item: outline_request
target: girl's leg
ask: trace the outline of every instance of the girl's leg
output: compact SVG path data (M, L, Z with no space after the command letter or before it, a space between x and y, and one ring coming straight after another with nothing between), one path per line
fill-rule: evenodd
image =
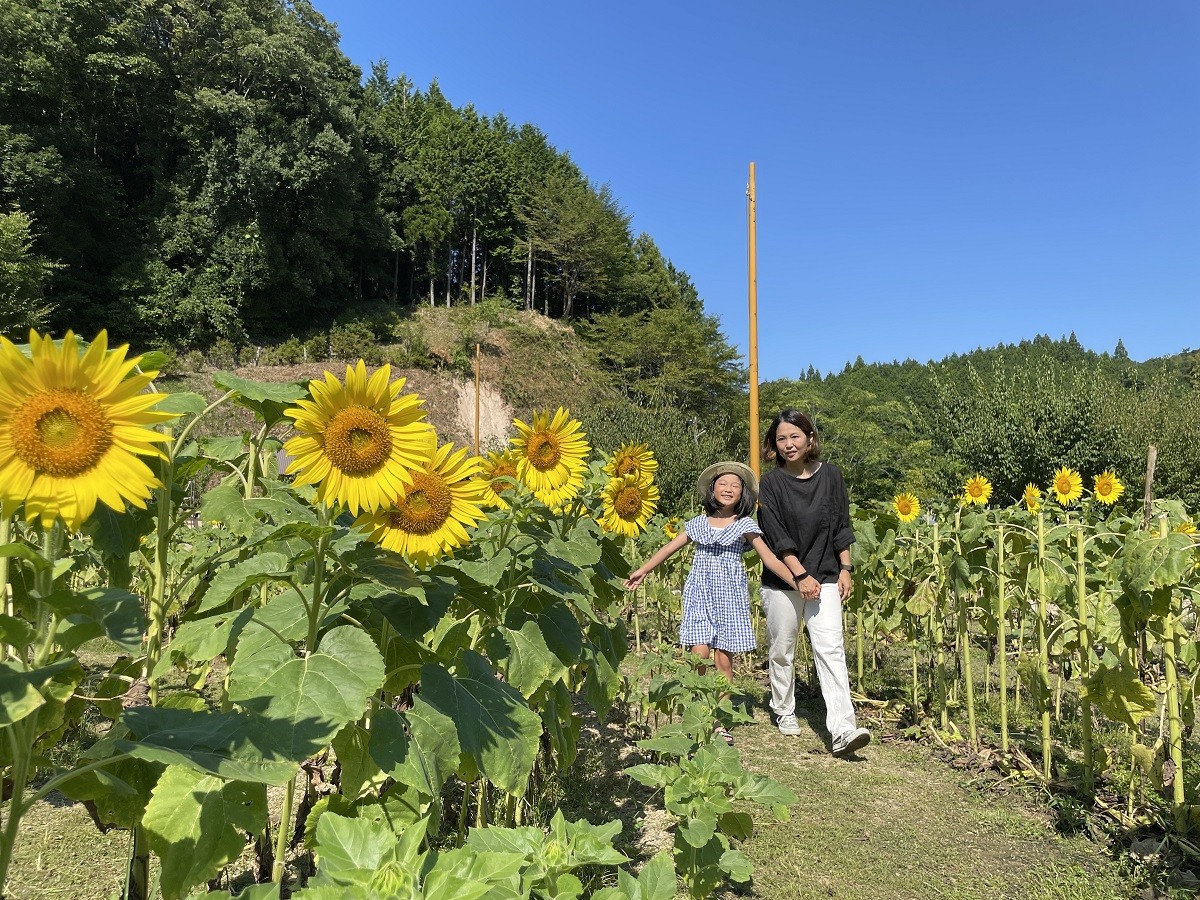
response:
M732 666L732 657L730 653L720 648L713 648L713 656L717 670L726 678L726 680L732 682L733 675Z
M762 592L762 601L767 623L769 671L771 690L771 707L777 716L795 715L795 704L794 658L799 624L802 618L804 602L798 592L782 591L763 587Z
M819 600L805 604L804 617L813 651L814 661L827 711L827 726L836 746L840 738L856 730L855 711L851 697L844 645L842 607L836 584L823 584Z
M696 644L691 647L691 652L696 655L701 659L708 660L711 654L710 646L706 644ZM698 667L699 674L704 675L708 669L705 665Z

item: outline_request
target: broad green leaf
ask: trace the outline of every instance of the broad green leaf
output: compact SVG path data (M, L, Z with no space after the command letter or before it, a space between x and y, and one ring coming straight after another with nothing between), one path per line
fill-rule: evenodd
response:
M287 723L237 712L205 712L157 707L138 707L125 710L121 721L128 729L129 737L115 740L117 752L128 752L140 759L168 764L184 765L197 771L227 779L281 785L295 775L299 764L311 754L306 752L298 756L287 755L301 740L288 734Z
M291 568L290 560L281 553L264 552L223 568L213 577L196 612L202 612L218 608L226 604L235 596L253 585L278 581L290 574Z
M690 818L679 824L678 833L691 847L699 849L705 847L713 837L716 830L717 821L715 816L710 817L706 816L702 818Z
M753 874L753 865L740 851L731 849L725 851L720 858L719 865L732 881L743 883L749 882Z
M454 721L431 706L420 693L414 697L413 707L402 714L388 708L379 709L372 721L370 752L377 765L396 780L431 796L440 796L442 787L456 768L461 750Z
M578 663L582 654L583 634L578 621L567 605L557 601L550 604L533 617L540 627L545 642L564 666L572 666Z
M641 890L641 900L671 900L675 897L677 886L674 864L670 854L665 851L659 853L644 866L638 875L637 882Z
M67 605L55 609L64 618L59 624L56 640L63 649L74 649L89 640L104 636L125 651L136 652L141 648L145 624L142 602L137 595L120 589L93 587L73 594L73 600ZM57 592L54 597L63 596Z
M2 661L0 665L0 727L8 727L32 714L45 703L45 699L33 684L31 674L12 661Z
M656 789L663 789L672 779L672 767L652 764L641 764L622 770L625 775L646 786Z
M235 612L223 612L202 618L192 619L181 624L170 643L170 650L174 653L180 653L187 659L200 662L229 654L231 646L236 642L243 628L249 623L255 612L252 607L245 607Z
M1109 719L1137 728L1142 720L1156 710L1156 700L1153 691L1141 682L1137 668L1129 666L1110 667L1102 663L1093 674L1081 683L1081 697L1087 698Z
M574 699L565 683L559 681L552 686L543 703L541 713L544 726L549 734L554 754L554 761L561 772L572 765L578 754L579 737L582 729L582 721L574 709Z
M195 416L201 414L208 405L208 402L204 396L194 392L174 392L166 395L155 407L158 411L174 413L180 415Z
M500 626L491 630L484 639L489 658L503 669L507 681L527 698L531 698L551 676L552 670L557 674L565 674L565 670L548 648L537 623L529 620L518 631Z
M750 814L742 812L725 812L719 818L719 827L722 832L738 840L747 840L752 837L754 832L753 819Z
M319 819L316 830L316 852L319 870L324 877L351 883L361 881L363 873L371 873L390 859L397 840L391 830L368 820L342 816L327 811Z
M541 731L541 718L528 707L515 689L497 679L488 662L478 654L468 651L463 654L466 673L455 677L439 666L428 664L422 667L422 694L432 707L455 722L462 750L473 758L480 771L494 784L510 793L523 794L533 764Z
M230 699L272 723L272 732L276 740L275 749L286 758L302 760L322 749L344 725L359 718L366 709L369 698L382 686L384 675L383 660L372 639L356 627L347 625L334 628L321 639L318 650L302 658L292 657L275 665L255 665L230 681ZM240 653L233 666L238 665Z
M352 721L341 729L331 742L341 774L340 783L341 792L350 799L357 800L373 789L377 790L384 784L384 774L379 766L372 758L368 748L372 737L371 732Z
M264 383L241 378L231 373L221 371L214 374L213 383L224 390L232 390L237 392L233 399L235 403L256 412L268 427L275 425L284 418L284 410L307 394L307 387L293 383Z
M203 775L181 766L168 766L155 788L142 820L150 848L161 862L160 885L166 898L182 897L189 888L215 876L223 866L239 856L245 846L245 833L256 834L265 827L267 820L266 790L262 784L250 784Z

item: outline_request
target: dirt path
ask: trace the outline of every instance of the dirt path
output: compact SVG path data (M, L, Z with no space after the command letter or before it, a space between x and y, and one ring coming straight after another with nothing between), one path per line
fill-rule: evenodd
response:
M783 900L819 898L910 900L1084 900L1116 900L1137 896L1134 886L1119 875L1100 848L1083 838L1066 839L1053 832L1048 816L1024 805L1016 798L962 787L958 774L915 743L878 738L852 759L832 757L814 728L821 728L815 715L801 716L801 736L781 736L760 709L755 724L733 732L745 766L789 785L800 797L789 822L775 823L768 813L760 818L756 835L741 848L756 866L753 886L739 895Z

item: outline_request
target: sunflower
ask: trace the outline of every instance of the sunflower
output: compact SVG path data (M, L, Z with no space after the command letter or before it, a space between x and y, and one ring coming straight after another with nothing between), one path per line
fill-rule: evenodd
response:
M401 490L393 507L363 514L355 520L355 527L370 531L369 539L392 551L405 555L417 565L428 566L470 541L465 529L486 517L481 507L487 502L488 484L478 477L481 461L476 457L468 457L466 447L453 452L453 444L447 443L437 449L423 467L411 472L411 484Z
M1195 534L1197 530L1195 524L1189 519L1179 524L1174 530L1179 533L1189 535Z
M561 487L554 489L549 488L533 492L536 498L554 513L562 512L569 502L575 499L581 490L583 483L581 476L569 481Z
M506 478L518 480L517 469L517 454L511 449L499 453L491 452L481 462L481 476L486 483L485 499L490 506L505 509L509 508L509 504L503 495L516 490L516 485L499 479Z
M1093 495L1098 502L1110 506L1116 503L1124 492L1124 486L1113 470L1106 470L1099 475L1095 476L1093 490Z
M59 346L49 337L30 331L30 356L0 336L0 506L7 515L23 502L25 516L48 528L60 517L68 528L76 531L92 515L98 502L122 512L127 502L144 509L152 488L162 485L140 456L164 456L157 445L171 439L152 427L177 416L151 409L167 395L143 391L158 372L135 372L142 357L127 359L127 344L109 352L105 330L82 352L75 334L69 330Z
M653 480L658 467L658 462L646 444L624 444L614 453L603 469L606 474L615 478L633 474L646 484Z
M1041 505L1043 493L1034 483L1028 483L1024 490L1022 500L1030 513L1037 512Z
M547 411L535 412L530 426L517 419L513 423L520 433L512 439L512 447L518 456L518 474L523 483L539 496L544 492L558 490L573 482L581 485L589 449L579 421L570 419L567 411L561 406L553 416Z
M678 536L683 527L683 523L679 517L672 517L663 524L663 531L667 538L672 539Z
M383 509L413 481L409 471L426 466L436 444L435 432L424 420L423 402L416 394L401 394L406 379L389 383L391 368L385 364L368 378L364 362L360 359L356 367L347 366L344 386L327 370L323 381L314 379L309 385L310 398L285 411L300 434L288 440L283 449L294 458L287 468L287 474L297 473L297 483L317 485L317 500L344 505L354 514Z
M993 489L989 480L980 475L976 475L968 479L965 485L962 499L965 504L986 505L991 495Z
M910 493L900 493L893 500L893 507L898 517L901 522L912 522L919 516L921 508L920 503L917 497Z
M1052 485L1056 500L1063 505L1071 503L1078 499L1082 494L1082 478L1079 472L1071 468L1064 466L1055 472Z
M645 528L648 517L652 515L659 498L658 487L640 482L636 475L631 475L611 479L602 491L602 504L603 512L599 520L601 527L607 531L633 537Z

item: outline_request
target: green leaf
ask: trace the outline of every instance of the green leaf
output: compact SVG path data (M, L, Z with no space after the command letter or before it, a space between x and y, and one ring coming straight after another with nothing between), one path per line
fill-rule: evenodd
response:
M264 383L244 379L227 372L216 372L213 377L214 384L223 389L236 391L234 402L257 413L269 428L283 419L285 409L307 395L307 387L298 384L276 383Z
M264 552L223 568L214 575L196 612L203 612L221 607L227 603L235 596L253 585L278 581L290 574L291 562L283 553Z
M518 631L500 626L489 632L484 639L489 658L502 667L508 681L527 699L533 696L551 676L552 671L559 675L565 674L565 669L549 649L537 623L529 620Z
M341 774L340 787L343 795L353 800L359 799L371 790L381 788L384 782L384 777L380 766L373 760L368 748L372 733L355 722L351 722L341 729L331 742Z
M430 705L421 694L414 696L413 707L402 714L388 708L379 709L372 721L370 752L377 765L397 781L410 786L429 796L440 796L442 787L457 767L461 749L454 721Z
M8 727L32 714L45 703L45 699L33 684L32 674L11 661L2 661L0 665L0 727Z
M172 413L182 416L198 416L207 408L208 402L205 397L198 393L192 392L174 392L166 395L154 408L159 411Z
M182 654L188 660L201 662L229 654L231 648L244 628L251 620L255 611L252 607L245 607L235 612L223 612L202 618L192 619L181 624L170 643L170 652Z
M326 811L318 821L316 831L316 852L319 870L324 877L351 883L369 879L369 875L391 858L397 840L391 830L369 820L350 818Z
M471 650L462 654L467 673L455 677L438 665L428 664L422 667L422 695L432 707L455 722L461 749L473 758L479 769L491 782L509 793L523 794L533 764L541 731L541 718L527 706L519 693L512 687L498 680L486 660Z
M75 593L69 603L62 605L52 604L63 618L59 625L56 638L60 646L69 651L94 638L104 636L124 650L136 653L141 647L145 623L141 598L125 590L95 587ZM66 591L46 599L63 597Z
M1111 667L1101 663L1097 670L1081 683L1081 697L1087 698L1109 719L1137 728L1141 720L1156 710L1156 700L1153 691L1141 682L1138 671L1135 667L1123 665Z
M322 749L344 725L359 718L366 710L369 698L382 686L384 675L383 659L370 636L352 625L335 627L323 636L317 650L302 658L292 657L286 660L254 656L256 664L232 677L241 660L240 652L231 668L230 699L269 721L276 748L286 758L302 760Z
M638 875L637 882L641 890L641 900L673 900L676 894L677 884L673 861L669 852L663 851L658 854L642 868Z
M720 858L719 865L732 881L743 883L749 882L753 874L753 864L739 851L731 849L725 851Z
M245 846L245 833L256 834L267 824L266 790L262 784L249 784L203 775L182 766L168 766L155 788L142 820L150 848L161 862L160 886L166 899L182 897L189 888L215 876L223 866L239 856Z
M705 847L713 837L717 826L716 816L706 816L702 818L691 817L679 824L678 833L691 847L699 849Z
M748 813L738 812L724 812L718 819L719 827L722 832L738 840L747 840L753 836L754 828L752 816Z

